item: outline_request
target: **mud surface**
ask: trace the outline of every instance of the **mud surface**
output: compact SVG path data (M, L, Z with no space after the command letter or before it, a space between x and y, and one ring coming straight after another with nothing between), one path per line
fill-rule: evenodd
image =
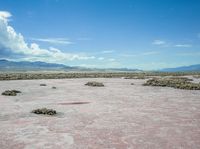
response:
M15 89L23 92L16 96L4 96L0 95L0 149L53 149L57 148L62 149L200 149L200 91L175 89L166 87L161 87L141 86L147 80L133 79L129 79L99 78L93 79L69 79L47 80L27 80L5 81L0 81L0 93L6 90ZM42 108L44 107L54 109L59 113L54 116L46 116L30 113L33 109ZM101 82L106 86L99 89L83 85L89 81L96 81ZM38 85L43 83L48 85L42 87ZM57 88L52 90L52 85Z

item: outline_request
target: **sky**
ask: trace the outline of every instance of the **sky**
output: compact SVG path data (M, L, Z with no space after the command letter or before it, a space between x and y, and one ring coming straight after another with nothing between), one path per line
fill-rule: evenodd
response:
M71 66L81 66L93 68L134 68L146 70L155 70L164 68L175 67L186 65L200 64L200 0L14 0L0 0L0 59L6 59L16 61L40 61L64 64Z

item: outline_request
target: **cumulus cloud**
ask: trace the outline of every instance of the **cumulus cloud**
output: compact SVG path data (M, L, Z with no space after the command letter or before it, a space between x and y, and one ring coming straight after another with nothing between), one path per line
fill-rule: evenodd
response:
M24 39L23 35L19 33L16 32L13 27L9 25L9 18L12 16L10 12L4 11L0 11L0 53L4 53L4 54L8 53L14 55L12 56L18 55L18 58L22 59L31 60L42 60L58 62L62 62L70 60L83 60L92 59L96 58L94 56L90 56L75 54L62 52L61 50L51 47L47 49L43 48L42 48L36 43L27 44ZM62 43L66 42L67 41L60 40L56 40ZM55 42L55 39L54 41L51 39L47 41L49 42ZM3 56L6 57L6 55Z
M151 43L154 45L162 45L166 44L166 42L162 40L155 40Z
M0 11L0 17L1 19L5 19L5 20L12 16L10 12L6 11Z

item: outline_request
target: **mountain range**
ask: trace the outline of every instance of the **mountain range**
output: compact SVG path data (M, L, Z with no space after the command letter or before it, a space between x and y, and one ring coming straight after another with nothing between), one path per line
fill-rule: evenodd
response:
M94 68L90 68L75 66L68 66L61 64L53 63L49 63L38 61L34 62L24 61L15 62L17 61L9 61L5 59L0 59L0 71L103 71L101 72L107 71L122 71L126 72L133 71L141 71L137 69L119 68L110 68L106 69Z
M38 61L34 62L24 61L15 62L17 61L11 61L4 59L0 59L0 71L99 71L106 72L110 71L135 72L141 72L142 70L137 69L119 68L107 68L103 69L95 68L90 68L75 66L68 66L61 64L53 63L49 63ZM159 70L159 71L164 72L185 72L200 71L200 64L195 65L185 66L173 68L167 68Z
M199 73L200 69L200 64L195 64L197 65L184 66L173 68L166 68L159 71L166 72L197 72L198 71Z

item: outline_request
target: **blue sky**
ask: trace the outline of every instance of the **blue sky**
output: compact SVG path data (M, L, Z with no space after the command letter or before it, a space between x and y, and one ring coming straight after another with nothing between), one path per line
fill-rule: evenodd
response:
M18 0L0 0L0 58L18 61L24 60L33 61L41 61L61 63L68 65L75 65L89 67L107 68L116 67L136 68L148 70L152 70L168 67L173 67L196 64L200 63L200 0Z

